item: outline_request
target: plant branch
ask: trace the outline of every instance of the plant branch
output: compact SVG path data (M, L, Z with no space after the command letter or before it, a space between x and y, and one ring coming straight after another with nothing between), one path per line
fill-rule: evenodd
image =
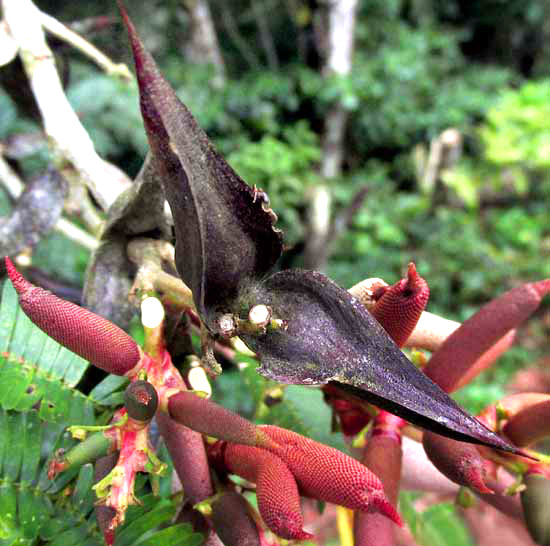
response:
M257 70L261 70L261 64L257 56L253 53L253 49L239 31L236 23L230 9L227 7L225 2L221 2L222 20L225 28L231 40L251 69Z
M91 43L53 17L41 11L38 11L40 20L45 29L62 40L68 43L91 59L101 68L111 75L118 76L128 81L133 81L133 76L127 66L122 63L115 63L108 57Z
M89 136L68 101L56 68L53 54L46 42L42 26L43 22L41 13L30 0L3 0L2 4L5 20L14 39L18 43L20 57L42 117L45 131L49 138L49 142L56 166L64 170L68 163L78 174L80 179L92 192L102 207L106 209L130 183L128 177L118 168L99 157Z
M252 0L251 5L256 23L258 28L262 45L270 70L275 71L279 70L279 61L276 49L274 44L273 37L270 31L265 15L265 5L257 0Z
M184 5L188 11L191 22L191 35L188 43L186 47L186 52L192 61L200 64L209 63L215 68L215 74L212 80L212 86L216 89L220 89L224 87L226 79L226 74L225 65L216 32L209 5L207 0L184 0Z
M4 158L0 154L0 182L13 200L17 200L24 190L24 183L15 172Z
M341 77L347 76L351 73L356 9L358 4L357 0L336 0L328 4L328 18L329 22L328 29L328 52L325 70L326 75L337 75ZM323 158L321 168L322 175L328 178L336 177L341 173L344 151L343 140L348 113L339 100L329 110L326 115L323 142Z
M59 218L54 227L55 230L69 239L90 250L94 250L98 245L97 239L76 225L64 218ZM15 172L3 158L0 154L0 182L6 189L12 198L17 201L24 189L24 184Z
M194 309L193 297L190 289L178 278L165 272L162 268L162 262L168 262L174 270L173 260L174 258L172 245L164 241L149 239L135 239L128 244L127 250L129 259L138 266L138 271L132 292L140 289L146 291L156 291L160 293L164 302L182 308Z

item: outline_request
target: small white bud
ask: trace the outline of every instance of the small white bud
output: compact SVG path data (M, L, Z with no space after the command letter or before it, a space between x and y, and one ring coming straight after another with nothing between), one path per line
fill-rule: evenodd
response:
M249 312L248 316L250 323L260 326L265 326L270 321L272 314L271 308L265 305L261 304L252 307Z
M208 399L212 393L212 389L209 381L205 371L201 366L197 366L191 368L188 373L187 378L190 385L192 389L196 391L200 391L206 393Z
M218 326L220 334L227 337L233 337L235 333L236 329L235 319L232 314L224 314L217 319Z
M164 318L164 309L160 300L155 297L146 297L141 304L141 320L144 327L152 329L158 327L162 322Z

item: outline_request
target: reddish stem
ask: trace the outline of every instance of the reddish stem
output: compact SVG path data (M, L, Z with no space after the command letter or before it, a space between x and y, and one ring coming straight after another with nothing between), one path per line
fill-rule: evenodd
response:
M402 465L401 428L405 423L402 419L386 412L381 411L374 421L372 434L365 448L363 460L363 464L378 476L383 484L385 493L391 504L396 505L398 496ZM389 519L378 513L367 513L357 512L354 519L354 530L355 546L392 546L394 542L394 527Z

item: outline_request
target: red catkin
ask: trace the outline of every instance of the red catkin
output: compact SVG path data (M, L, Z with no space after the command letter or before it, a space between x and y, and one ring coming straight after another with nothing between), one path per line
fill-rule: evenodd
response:
M550 436L550 400L547 400L527 407L509 419L503 429L504 434L517 446L522 447L535 443L547 436Z
M457 390L468 384L478 375L487 368L491 367L494 362L513 345L516 339L516 329L513 329L508 332L477 359L475 363L470 367L458 381L454 389Z
M423 437L423 447L429 459L440 472L456 483L468 487L481 494L489 494L493 492L485 483L487 471L484 461L478 450L473 445L453 440L425 430Z
M517 327L536 310L543 296L550 291L550 279L522 285L509 291L485 305L449 336L443 344L432 356L428 364L424 370L426 374L446 392L453 392L461 383L462 379L476 363L478 359L512 329Z
M259 511L265 523L274 533L283 538L304 540L313 536L303 530L303 518L300 506L300 498L296 481L288 466L277 456L263 449L247 446L227 443L223 453L223 460L228 470L256 484Z
M218 439L235 443L253 446L262 446L272 443L268 436L258 427L253 423L233 412L206 398L201 397L189 391L182 391L169 397L168 408L168 413L175 421L193 430Z
M103 370L116 375L123 375L134 368L140 360L140 351L134 340L121 329L109 321L84 308L61 299L49 292L28 282L15 268L10 259L6 257L6 265L9 277L18 294L21 308L34 324L59 343Z
M159 411L156 417L160 431L174 464L176 472L183 486L186 501L193 505L202 501L213 494L213 490L207 457L202 436L198 433L172 420L166 413Z
M358 461L335 449L288 430L275 426L265 425L261 427L277 445L267 448L281 458L288 466L296 479L301 492L306 496L344 506L351 509L368 512L379 511L397 524L402 525L401 517L385 496L382 484L376 475Z
M528 392L526 393L520 393L509 395L502 399L497 403L487 407L478 415L478 419L482 421L487 427L494 431L498 431L500 425L499 420L509 420L519 413L534 405L544 402L550 401L550 394L535 392Z
M415 265L412 261L408 266L407 277L401 280L392 286L381 291L381 295L371 312L376 319L384 328L397 345L402 347L410 336L427 304L430 292L427 282L417 273Z

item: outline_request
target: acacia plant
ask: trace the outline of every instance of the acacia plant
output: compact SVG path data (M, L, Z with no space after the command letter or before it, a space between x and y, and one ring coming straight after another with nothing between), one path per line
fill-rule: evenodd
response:
M508 513L523 518L517 494L521 490L525 519L535 541L550 544L546 495L550 486L547 460L529 448L549 432L550 396L521 395L488 409L477 420L458 406L448 395L487 367L513 342L514 329L532 314L550 288L550 280L522 285L492 301L461 326L425 312L430 288L411 262L406 277L391 287L379 279L369 279L346 291L317 271L287 270L271 273L284 248L267 195L261 189L248 186L225 161L162 76L121 5L134 56L144 124L151 152L144 168L148 183L159 185L171 208L175 234L175 259L171 253L171 236L161 221L147 230L154 238L121 236L120 218L136 213L123 199L115 204L97 256L109 245L122 238L129 260L139 263L133 291L143 298L145 341L143 348L112 322L88 310L61 299L27 281L6 257L7 270L23 311L46 335L102 370L129 381L121 406L102 424L72 426L69 431L82 442L69 449L57 449L48 462L47 479L66 485L75 472L80 472L73 494L90 509L89 486L98 496L95 513L106 544L150 543L163 540L170 544L223 543L228 545L269 544L278 538L300 540L313 537L305 529L300 503L301 495L354 510L355 544L392 544L395 527L403 524L396 507L403 461L401 447L404 433L421 441L428 460L454 483L467 487ZM216 354L233 361L235 337L244 342L259 364L258 373L273 382L321 387L346 437L368 428L362 461L289 429L270 424L258 425L209 400L205 371L213 377L223 371ZM144 513L154 500L138 501L139 473L149 473L154 493L168 464L157 456L151 431L157 427L183 488L183 504L177 524L153 536L140 536L139 526L123 526L130 506L145 501ZM200 329L201 357L184 377L172 362L175 357L192 354L194 348L177 346L178 336L186 340L185 325ZM47 541L55 537L54 508L44 509L34 532ZM409 360L400 348L411 345L434 351L423 370ZM495 476L499 467L525 476L524 483L509 487ZM254 485L259 515L240 493ZM144 182L128 190L142 208ZM156 221L160 200L157 195L148 214ZM174 265L181 281L168 273ZM143 532L150 530L155 520L150 518ZM440 476L431 464L427 472ZM93 479L89 463L96 463ZM199 385L191 375L203 377Z

